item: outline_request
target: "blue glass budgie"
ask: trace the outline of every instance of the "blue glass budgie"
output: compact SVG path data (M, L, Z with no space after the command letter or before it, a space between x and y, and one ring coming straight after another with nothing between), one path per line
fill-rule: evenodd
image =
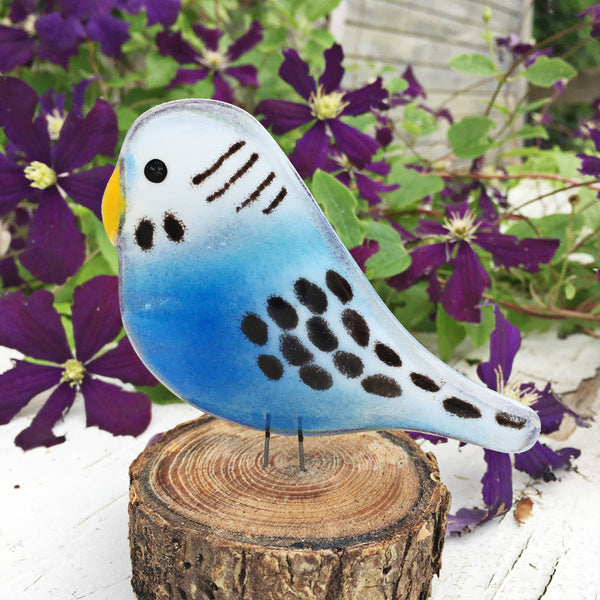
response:
M122 320L134 347L151 372L179 397L207 412L244 426L284 434L327 434L374 429L405 429L448 436L500 451L517 453L533 446L541 429L538 416L530 408L465 378L422 347L390 313L341 242L290 162L262 125L238 107L210 100L183 100L161 104L139 117L128 133L102 203L104 225L119 254L119 279Z

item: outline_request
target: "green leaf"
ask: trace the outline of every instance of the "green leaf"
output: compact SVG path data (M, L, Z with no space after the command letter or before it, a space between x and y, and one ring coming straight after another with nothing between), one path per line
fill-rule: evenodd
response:
M155 51L150 51L146 57L146 76L145 80L148 87L153 88L164 87L168 85L175 75L178 67L177 63L170 56L164 56Z
M496 69L492 61L484 55L477 53L467 53L453 57L449 62L449 66L454 70L463 73L481 76L492 76L496 74Z
M136 390L147 395L153 403L160 404L168 404L181 402L181 399L179 398L161 384L153 386L136 386Z
M414 137L420 137L435 132L438 128L435 121L435 116L431 113L419 107L414 103L410 103L405 106L401 126Z
M535 139L539 138L544 139L549 139L548 133L545 127L541 125L525 125L519 130L509 135L505 139L505 141L513 139Z
M444 188L444 183L441 177L434 175L422 175L413 169L409 169L396 162L392 167L390 178L390 183L399 183L401 187L396 191L389 193L388 197L392 208L397 209L404 208L421 199L429 195L434 194L440 191Z
M549 102L549 98L547 97L532 102L518 108L516 111L517 114L522 114L530 112L537 110L542 107Z
M457 321L448 315L440 303L437 310L436 321L438 348L440 357L443 361L447 361L456 347L463 341L466 336L466 330L463 324Z
M367 226L358 219L356 215L357 201L348 188L331 175L318 169L313 177L311 189L318 203L346 247L352 248L362 244L366 234Z
M481 308L481 321L478 323L465 323L464 326L469 337L477 349L488 341L495 325L495 320L493 308L490 304Z
M365 264L367 268L371 273L371 277L376 279L391 277L406 270L410 265L411 259L404 247L397 231L388 222L377 222L373 221L369 223L369 232L366 238L378 241L379 247L379 251L368 259Z
M541 87L550 87L555 83L563 79L569 79L575 76L577 72L569 63L559 58L550 58L546 56L539 56L535 63L523 72L524 77L532 84Z
M451 126L448 131L448 139L453 149L455 155L459 158L463 158L467 159L479 157L493 147L494 143L489 134L489 130L496 124L492 119L485 117L466 117Z
M334 9L339 5L341 0L320 0L317 2L307 2L306 5L305 14L310 21L314 21L329 14Z
M385 82L385 86L390 93L391 94L395 94L400 93L409 88L409 84L405 78L399 77L395 77Z

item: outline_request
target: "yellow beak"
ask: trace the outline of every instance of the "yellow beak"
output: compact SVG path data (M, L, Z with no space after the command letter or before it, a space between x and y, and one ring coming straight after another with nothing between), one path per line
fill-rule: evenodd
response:
M104 193L101 207L103 223L108 237L113 245L117 237L122 216L125 210L126 206L125 200L121 191L120 182L120 168L117 166L110 178Z

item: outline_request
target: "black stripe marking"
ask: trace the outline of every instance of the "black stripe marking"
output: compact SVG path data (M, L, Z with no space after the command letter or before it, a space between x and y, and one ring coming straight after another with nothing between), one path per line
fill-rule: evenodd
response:
M356 343L363 347L367 346L369 342L369 328L364 318L359 313L352 309L345 309L342 314L342 322L347 332L353 339Z
M346 279L336 272L332 270L328 270L326 274L326 284L330 291L344 304L352 300L353 296L352 288Z
M402 366L402 362L400 357L393 349L386 345L381 342L377 342L374 349L377 356L382 362L389 366L396 367Z
M442 402L445 410L450 413L461 418L470 419L482 417L481 411L477 407L470 403L455 397L449 397Z
M313 389L319 391L328 389L333 385L333 380L330 374L325 369L314 364L308 364L302 366L299 371L299 376L304 383Z
M287 195L287 191L285 187L282 187L278 194L268 206L268 207L262 210L263 214L270 214L281 202L285 197Z
M395 380L382 374L376 374L364 378L361 382L363 389L369 393L389 398L401 396L402 392L401 388Z
M277 380L281 378L283 374L284 370L283 366L281 362L277 357L270 355L260 355L257 362L259 367L265 375L267 377L272 380Z
M217 160L213 165L206 170L198 174L193 177L192 182L194 185L198 185L211 175L215 173L222 165L225 161L229 158L244 146L246 142L241 140L234 144L221 156Z
M309 340L320 350L326 352L330 352L334 350L338 347L338 342L337 338L331 330L323 317L313 316L306 322L307 331Z
M410 372L410 377L414 385L424 390L431 392L436 392L440 390L440 386L433 381L433 380L425 375L414 372Z
M207 197L206 200L207 202L211 202L223 195L229 188L233 184L250 170L252 166L256 163L259 157L258 153L253 153L250 157L232 176L222 187L212 194Z
M294 285L294 291L298 300L312 312L316 314L323 314L327 308L328 303L326 294L321 288L304 278L299 278Z
M296 366L300 366L311 361L313 357L312 353L302 344L298 337L291 335L282 335L280 339L280 351L287 362L291 365Z
M244 334L251 342L260 346L264 346L268 340L268 325L257 315L253 313L248 313L243 319L241 323L241 329Z
M339 372L349 378L355 378L362 375L364 368L363 364L359 357L351 353L343 351L338 351L334 356L333 361L335 366Z
M164 217L163 223L163 227L166 233L169 240L174 242L179 243L183 240L185 231L185 227L182 221L175 216L171 213L166 213Z
M154 224L149 218L142 218L138 224L135 231L135 240L138 246L144 251L149 251L153 246L154 228Z
M292 305L279 296L272 296L267 301L267 313L279 327L285 330L294 329L298 324L298 316L296 311Z
M275 177L274 172L270 172L268 176L263 180L250 196L243 201L242 204L236 207L236 212L238 212L256 200L264 190L266 188L271 184Z
M502 426L519 430L524 427L527 421L525 418L516 416L505 412L500 411L496 413L495 418L498 424Z

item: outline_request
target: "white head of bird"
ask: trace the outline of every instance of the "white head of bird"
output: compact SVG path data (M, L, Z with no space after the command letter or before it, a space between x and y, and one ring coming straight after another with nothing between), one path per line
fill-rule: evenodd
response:
M539 418L530 408L461 376L421 346L390 313L338 238L294 168L268 132L251 116L235 106L209 100L181 100L160 105L142 115L129 131L103 200L103 218L108 236L119 250L121 310L125 327L134 347L150 370L177 395L205 411L246 426L286 434L323 434L372 429L406 429L453 437L504 452L520 452L534 445L540 430Z

